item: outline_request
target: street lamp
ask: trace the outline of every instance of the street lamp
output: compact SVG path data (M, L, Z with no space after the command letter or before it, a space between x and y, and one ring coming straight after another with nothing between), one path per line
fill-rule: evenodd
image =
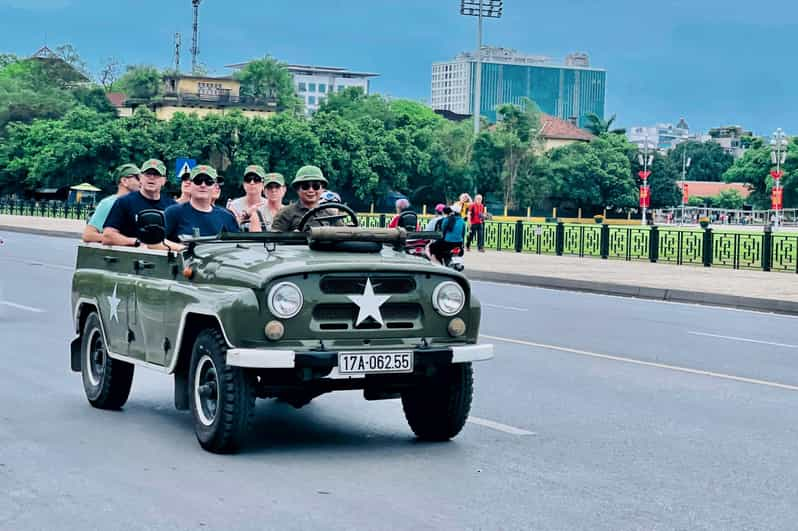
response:
M648 168L653 162L653 154L649 155L649 147L648 136L646 135L644 139L644 153L638 153L638 162L644 168L638 174L643 181L643 185L640 188L640 205L642 209L641 225L646 225L646 216L647 208L650 203L650 190L647 179L651 173Z
M779 228L780 222L780 213L782 202L782 195L781 178L783 174L780 166L786 162L788 141L786 135L780 127L773 134L770 142L771 148L771 161L776 166L776 170L769 172L774 180L772 206L775 211L775 226Z
M499 18L502 16L503 0L461 0L461 5L460 14L468 16L474 16L478 17L477 43L475 74L475 88L473 112L474 118L474 130L475 136L479 133L480 123L481 97L481 59L482 37L482 21L483 17L492 18Z
M680 224L684 224L685 208L688 197L688 192L686 180L686 170L690 167L691 163L691 158L687 156L687 144L685 144L683 151L682 186L682 209L681 220Z

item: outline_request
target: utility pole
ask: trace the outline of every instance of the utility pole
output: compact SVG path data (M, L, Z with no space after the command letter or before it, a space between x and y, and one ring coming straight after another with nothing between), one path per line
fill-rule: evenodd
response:
M192 0L193 12L193 23L192 46L191 52L192 54L192 73L196 73L198 66L199 45L198 36L198 24L199 6L202 0Z
M461 0L461 15L476 16L478 19L477 46L475 62L475 74L474 97L472 111L474 122L474 131L475 137L479 132L480 128L481 106L481 71L482 63L481 59L482 39L482 26L484 17L493 18L501 18L503 7L503 0Z
M176 75L180 73L180 61L181 39L181 35L178 31L174 36L175 40L175 52L174 61Z
M690 166L691 162L691 158L687 157L687 144L685 144L683 151L682 186L682 209L680 225L684 223L685 209L686 204L688 196L688 192L686 180L686 171Z
M646 217L647 209L650 204L650 188L647 180L651 172L647 169L653 162L653 154L649 156L649 147L648 136L646 135L644 139L645 144L643 153L638 153L638 163L644 167L638 174L642 178L643 184L640 188L640 206L642 209L641 225L646 225L647 221Z
M772 135L771 143L771 157L772 163L776 165L776 170L769 172L774 181L772 193L772 208L774 211L774 225L777 229L780 225L780 212L783 207L783 190L781 186L781 179L783 175L781 167L786 161L788 146L788 140L786 135L782 129L778 128Z

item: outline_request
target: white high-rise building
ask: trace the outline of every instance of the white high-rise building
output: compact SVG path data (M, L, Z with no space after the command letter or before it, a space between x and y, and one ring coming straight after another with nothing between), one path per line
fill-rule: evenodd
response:
M344 68L293 64L289 64L285 66L292 75L297 95L303 100L306 112L310 113L316 111L323 100L332 92L339 92L348 87L360 87L365 94L369 94L369 79L381 75L377 73L350 71ZM230 65L226 67L238 70L249 64L245 62Z

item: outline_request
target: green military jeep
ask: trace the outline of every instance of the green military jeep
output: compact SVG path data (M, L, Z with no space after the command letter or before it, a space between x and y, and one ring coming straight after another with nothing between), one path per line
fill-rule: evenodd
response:
M351 219L348 226L314 226L295 233L222 233L214 237L184 238L185 248L179 252L80 244L71 292L76 337L71 344L71 370L81 373L86 396L94 408L119 409L127 401L136 364L174 375L174 407L192 412L197 439L204 449L214 452L233 452L242 445L253 416L255 398L278 398L299 408L321 394L338 390L363 390L365 400L401 398L407 421L417 437L427 440L448 440L460 432L469 414L473 389L471 362L493 358L493 345L477 345L481 308L464 275L406 254L402 248L408 235L403 229L369 229L358 227L355 214L342 205L335 205ZM150 212L157 220L139 228L141 241L152 244L163 240L162 214ZM329 211L329 205L307 213L327 222L342 216L319 215Z

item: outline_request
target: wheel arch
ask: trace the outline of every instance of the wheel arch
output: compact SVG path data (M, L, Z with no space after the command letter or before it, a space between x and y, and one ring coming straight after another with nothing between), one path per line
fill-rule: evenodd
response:
M70 367L73 372L81 372L81 356L82 334L88 316L92 313L97 313L99 317L99 311L96 301L85 299L79 301L75 310L74 321L76 336L70 343ZM104 337L105 332L102 329L102 321L100 318L100 326Z
M232 346L227 338L221 321L216 314L201 312L187 309L182 316L178 340L176 346L175 357L167 370L174 375L174 403L177 410L186 410L189 406L189 396L188 375L192 349L195 341L201 331L207 329L214 329L219 331L225 339L228 346Z

